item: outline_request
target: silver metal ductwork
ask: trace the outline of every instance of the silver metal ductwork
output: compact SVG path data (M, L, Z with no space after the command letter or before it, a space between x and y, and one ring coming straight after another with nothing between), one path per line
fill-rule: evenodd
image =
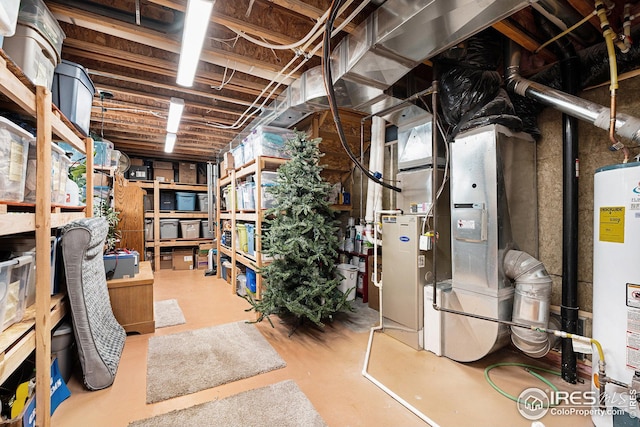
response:
M512 321L518 323L544 328L548 328L552 280L549 276L542 262L525 252L510 249L506 254L504 260L504 274L515 281L515 291ZM539 358L547 354L551 346L548 334L530 329L511 326L511 339L514 345L530 357Z
M503 268L505 254L515 248L537 255L537 188L535 164L536 144L529 134L513 132L501 125L489 125L460 133L451 145L451 179L450 183L451 225L452 289L442 293L442 308L508 321L512 318L515 288ZM456 361L469 362L481 359L509 342L510 328L502 324L446 312L443 316L444 355Z
M414 0L388 0L336 46L331 54L333 80L339 107L353 109L370 115L401 104L402 100L384 92L423 61L436 55L530 4L527 0ZM290 127L314 112L328 109L328 101L320 66L307 71L290 86L242 131L231 144L236 145L254 128L259 125ZM382 116L386 120L397 125L404 121L425 113L420 107L405 104L392 113Z
M507 88L517 94L534 100L542 104L556 109L570 116L590 123L602 129L609 130L611 109L595 103L524 78L519 74L520 62L520 48L510 41L506 60L508 65L507 72L505 77ZM615 131L618 135L629 139L640 145L640 119L623 113L616 113Z

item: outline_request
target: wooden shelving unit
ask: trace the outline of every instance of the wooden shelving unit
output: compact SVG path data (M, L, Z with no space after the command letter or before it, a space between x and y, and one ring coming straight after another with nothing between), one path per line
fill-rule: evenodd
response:
M235 285L237 278L236 265L240 264L255 270L265 265L261 255L261 239L256 237L255 251L256 255L252 256L242 251L233 248L237 248L236 235L236 221L251 222L255 223L255 235L259 236L262 231L263 217L261 187L262 181L261 176L263 171L273 171L289 160L269 157L259 157L233 170L218 181L218 185L216 189L217 213L217 222L220 227L220 233L224 232L220 221L227 220L231 222L231 247L226 247L221 244L221 238L217 238L217 266L221 265L221 256L225 255L231 258L231 290L233 294L237 291ZM251 175L255 176L256 193L255 204L256 210L243 210L233 209L221 212L221 197L224 188L230 185L235 186L238 181L246 180ZM256 274L256 298L260 298L263 285L261 275ZM231 206L236 206L236 192L231 190ZM218 268L219 277L222 268Z
M31 232L35 234L37 254L50 254L51 230L83 216L91 216L93 193L92 174L87 174L87 207L83 208L51 205L51 171L52 159L50 147L53 134L83 153L93 153L93 139L81 136L72 124L52 103L50 90L44 87L34 86L0 48L0 105L35 119L37 131L36 144L37 149L36 204L0 204L0 236ZM36 303L29 308L23 320L11 326L0 335L0 379L5 380L35 349L36 359L36 420L38 426L46 427L50 425L50 397L51 330L67 312L62 295L51 296L51 271L50 256L36 256ZM87 171L93 171L93 156L87 156Z
M160 219L207 219L209 213L205 211L192 211L160 210L160 190L167 190L206 193L208 188L207 184L192 184L168 183L157 181L129 181L130 183L144 189L152 191L154 200L153 207L153 211L148 211L144 213L144 218L154 220L153 224L154 230L153 234L154 239L150 241L145 240L145 248L153 248L154 252L154 264L156 269L159 269L160 263L160 248L200 246L199 244L212 242L210 238L187 239L180 238L176 239L160 239Z

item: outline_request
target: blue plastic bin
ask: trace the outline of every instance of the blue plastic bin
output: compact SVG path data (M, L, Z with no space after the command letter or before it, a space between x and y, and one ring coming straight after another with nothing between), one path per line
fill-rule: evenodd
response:
M256 293L256 274L254 270L248 267L246 269L246 286L249 291L254 294Z
M194 211L196 204L196 193L182 192L176 192L176 198L177 210L182 211Z
M255 255L255 235L254 237L255 225L253 224L245 223L245 225L247 236L248 249L247 252L250 255Z

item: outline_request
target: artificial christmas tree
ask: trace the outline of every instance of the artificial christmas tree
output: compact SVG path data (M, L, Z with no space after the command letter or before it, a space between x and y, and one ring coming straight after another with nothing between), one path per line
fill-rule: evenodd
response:
M336 312L351 310L350 304L346 299L348 292L344 293L337 289L341 279L336 276L336 264L338 241L338 226L327 198L331 186L321 178L320 153L318 146L320 139L308 139L305 133L296 131L296 138L287 141L287 149L292 159L278 168L277 185L266 189L275 197L275 207L265 212L266 227L262 237L262 251L274 258L273 262L259 270L266 284L261 300L253 300L250 296L246 297L252 305L252 309L259 313L258 322L266 317L271 324L270 315L275 314L283 318L294 316L297 328L306 318L322 328L324 319L331 319Z

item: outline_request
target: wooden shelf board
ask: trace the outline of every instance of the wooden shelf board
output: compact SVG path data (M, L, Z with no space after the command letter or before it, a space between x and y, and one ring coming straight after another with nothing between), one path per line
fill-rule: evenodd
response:
M188 218L206 219L209 214L205 211L160 211L157 216L158 218L177 219L190 219ZM155 218L153 212L145 212L145 218Z
M203 192L207 190L208 186L207 184L188 184L176 182L167 183L167 182L143 181L130 180L129 183L136 185L142 188L149 189L153 189L157 183L158 188L164 190L196 191Z
M163 240L158 242L152 243L154 242L147 242L152 244L155 247L162 247L185 246L197 246L201 243L204 243L212 241L212 239L204 238L199 239L179 239Z
M21 322L16 323L8 328L0 334L0 356L2 359L0 362L0 383L3 383L35 349L35 321L36 317L35 304L26 309L24 316ZM63 318L66 313L66 305L63 294L51 295L51 324L53 328Z

